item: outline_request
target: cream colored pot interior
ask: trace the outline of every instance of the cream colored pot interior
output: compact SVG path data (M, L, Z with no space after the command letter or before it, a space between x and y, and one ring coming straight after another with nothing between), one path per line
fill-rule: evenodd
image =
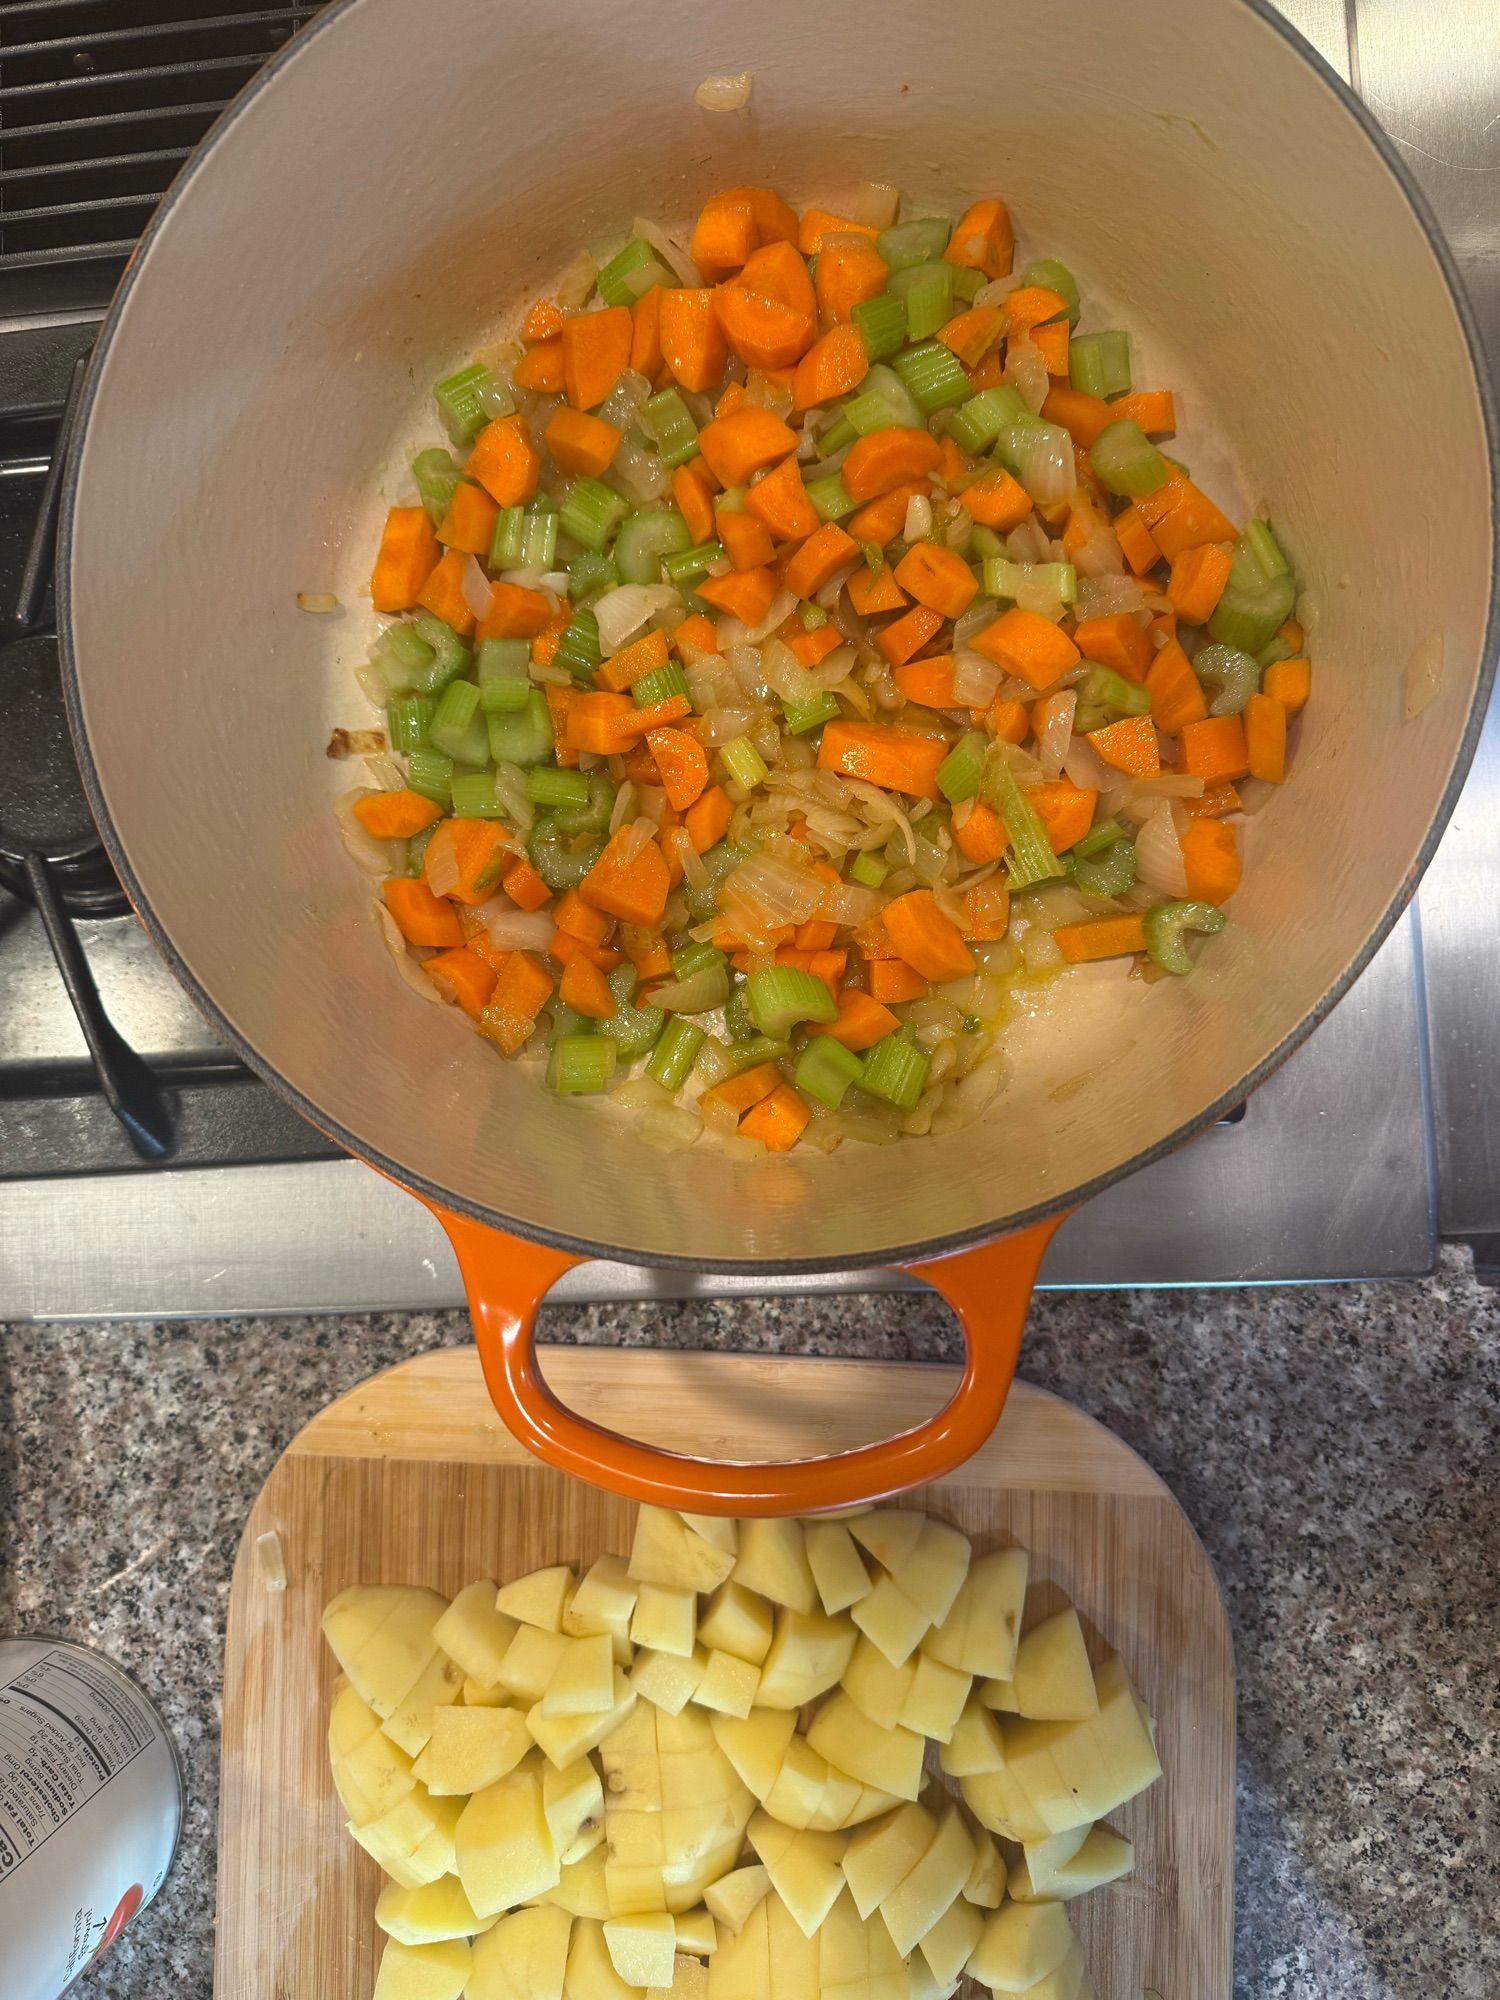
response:
M1481 412L1459 320L1420 224L1356 119L1280 32L1240 0L1063 1L1027 9L943 0L906 19L850 0L767 0L735 10L661 0L513 8L478 0L354 0L239 110L143 252L110 343L82 453L68 574L80 708L114 835L160 934L243 1041L328 1125L405 1176L523 1228L650 1256L843 1264L1002 1225L1118 1170L1230 1096L1312 1015L1408 886L1456 765L1476 691L1489 596L1491 505ZM406 447L432 426L427 386L525 305L582 243L612 249L637 213L681 223L715 185L752 180L834 205L865 177L900 183L915 214L997 192L1010 203L1025 255L1059 254L1139 338L1138 381L1180 391L1178 453L1236 509L1267 504L1305 582L1315 688L1290 783L1246 829L1246 884L1191 980L1143 985L1106 968L1016 1037L1017 1075L986 1124L940 1141L755 1161L650 1152L596 1107L562 1105L398 981L328 806L352 773L323 759L330 725L368 719L348 672L375 630L365 586L381 510L403 496ZM748 112L700 112L692 91L709 72L754 72ZM1408 663L1440 644L1444 668L1428 706L1407 720ZM299 613L296 593L327 589L350 607L334 621Z

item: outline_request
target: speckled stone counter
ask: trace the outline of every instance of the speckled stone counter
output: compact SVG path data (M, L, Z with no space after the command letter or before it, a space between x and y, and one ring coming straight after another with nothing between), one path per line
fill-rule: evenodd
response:
M1022 1371L1089 1410L1139 1450L1172 1485L1218 1566L1235 1632L1240 1698L1236 2000L1493 2000L1500 1991L1500 1766L1495 1692L1500 1593L1500 1303L1453 1253L1424 1285L1043 1297L1034 1310ZM96 2000L206 2000L211 1991L218 1708L228 1579L243 1517L279 1453L307 1416L370 1373L412 1354L469 1338L461 1315L0 1328L0 1631L50 1630L103 1647L155 1692L184 1752L191 1801L181 1854L164 1894L85 1984ZM958 1351L947 1310L934 1300L886 1295L774 1303L549 1310L547 1339L946 1361Z

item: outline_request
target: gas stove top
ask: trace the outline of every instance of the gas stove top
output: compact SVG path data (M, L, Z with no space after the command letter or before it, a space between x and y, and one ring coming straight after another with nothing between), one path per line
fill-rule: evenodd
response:
M130 916L101 855L83 855L59 876L106 1013L161 1085L173 1130L166 1160L143 1159L111 1112L20 873L0 861L0 1318L186 1315L452 1306L462 1301L456 1268L426 1210L336 1150L219 1044ZM1261 1282L1418 1275L1432 1268L1440 1235L1473 1239L1482 1266L1500 1242L1500 1101L1491 1084L1500 1052L1500 710L1495 710L1450 830L1413 906L1346 1000L1235 1119L1099 1197L1064 1225L1042 1270L1044 1286L1107 1286ZM223 102L315 6L221 13L180 0L36 0L0 29L0 646L15 634L23 577L69 386L133 240L172 173ZM1418 12L1396 0L1281 0L1282 10L1365 97L1403 148L1463 263L1494 361L1500 364L1500 52L1477 7L1440 0ZM698 1276L604 1263L569 1273L556 1296L600 1299L907 1285L899 1275L777 1280ZM46 631L51 602L33 589L27 625Z

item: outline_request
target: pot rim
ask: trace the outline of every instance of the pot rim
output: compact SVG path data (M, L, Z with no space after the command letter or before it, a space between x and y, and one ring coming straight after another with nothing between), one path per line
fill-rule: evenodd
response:
M1462 276L1430 203L1383 127L1326 58L1266 0L1234 0L1276 33L1318 76L1340 110L1348 114L1391 176L1428 241L1461 327L1483 420L1490 477L1490 568L1488 609L1471 707L1447 784L1430 821L1416 860L1351 961L1318 1002L1259 1064L1200 1113L1127 1160L1059 1196L1037 1201L1003 1220L886 1248L876 1264L870 1256L776 1258L724 1256L713 1267L791 1276L881 1268L943 1256L1018 1230L1064 1207L1078 1206L1209 1128L1252 1093L1317 1028L1362 975L1413 897L1462 792L1487 716L1500 650L1500 408L1485 349ZM667 1253L649 1254L564 1231L524 1224L413 1171L391 1156L369 1149L281 1074L210 996L156 917L110 816L83 719L72 619L73 538L82 450L102 368L143 267L145 252L220 137L311 42L359 5L361 0L336 0L277 52L217 118L179 170L147 225L100 324L67 449L58 523L57 624L68 720L88 800L107 852L138 918L170 969L235 1055L338 1145L430 1204L573 1255L665 1269L704 1269L703 1259Z

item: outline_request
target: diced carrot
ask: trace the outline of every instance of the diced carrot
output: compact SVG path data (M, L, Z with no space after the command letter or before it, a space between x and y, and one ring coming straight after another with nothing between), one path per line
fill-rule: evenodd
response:
M801 541L814 533L820 524L818 514L807 496L799 465L794 457L789 457L749 487L745 500L745 509L764 523L772 535L782 541Z
M715 387L723 374L729 354L714 307L715 293L711 288L659 288L658 336L664 361L678 383L692 391L703 392Z
M930 981L944 982L960 978L973 970L975 961L956 924L938 908L931 889L919 888L891 900L882 910L886 929L901 958Z
M927 431L905 426L893 426L857 439L848 452L841 471L845 491L857 504L876 499L904 482L920 479L934 471L942 459L937 441Z
M731 415L745 400L745 384L737 380L732 380L726 383L714 405L713 418L718 419Z
M670 947L661 935L648 932L636 926L622 926L620 941L628 958L641 982L670 976L673 968Z
M446 900L437 898L424 882L415 878L393 876L385 879L382 886L384 901L403 936L408 942L421 947L456 947L462 944L463 936L457 914Z
M776 596L778 583L773 569L765 567L744 571L733 571L723 576L706 578L697 587L697 594L705 601L739 619L747 626L756 626L764 619Z
M552 995L554 984L552 976L532 953L518 950L507 954L498 965L496 984L489 1001L480 1018L481 1030L508 1054L514 1054L530 1036L537 1015Z
M563 929L555 929L547 949L547 955L559 965L564 966L578 959L583 959L603 973L613 970L622 960L623 954L615 949L592 945Z
M1216 781L1207 785L1199 797L1186 799L1181 802L1189 817L1214 819L1241 810L1242 800L1235 786L1225 781Z
M1051 933L1063 955L1070 963L1088 962L1145 951L1144 916L1138 912L1061 925Z
M1250 768L1244 727L1238 714L1204 719L1186 724L1180 731L1182 766L1187 773L1203 777L1205 781L1234 780L1249 775Z
M780 242L796 242L798 226L797 216L787 202L772 189L756 185L745 185L721 191L720 199L747 204L756 224L759 246Z
M823 324L849 323L854 306L878 295L885 289L890 269L868 238L851 234L827 236L818 252L815 279L816 304Z
M653 928L659 924L670 887L668 866L656 839L649 839L627 860L621 858L625 843L637 839L632 828L626 825L615 834L579 886L585 900L628 923L634 923Z
M793 243L782 240L764 244L747 262L739 283L760 296L778 301L800 316L815 322L816 302L813 283L804 258ZM766 362L749 364L768 368L792 367L793 362Z
M559 406L548 421L544 436L553 458L563 470L580 475L598 476L607 469L619 445L622 434L616 426L603 419L566 406Z
M1294 654L1300 654L1305 644L1305 633L1301 621L1291 617L1279 628L1276 636L1292 648Z
M629 363L634 326L628 306L607 306L600 310L569 316L561 331L565 389L568 401L576 410L592 410L608 396Z
M895 568L896 580L916 602L938 612L943 619L958 619L978 594L978 580L962 557L948 547L921 540L909 547Z
M830 328L808 350L797 365L794 383L794 410L802 411L852 391L864 379L869 367L869 358L862 333L853 325L839 324Z
M1151 704L1151 715L1159 729L1169 734L1178 734L1187 725L1205 720L1208 710L1203 690L1180 643L1172 639L1157 651L1146 673L1145 684Z
M1220 819L1195 818L1182 833L1181 844L1188 897L1221 905L1232 896L1240 884L1241 870L1237 833L1233 826Z
M782 1084L781 1072L775 1062L765 1062L732 1076L702 1094L702 1098L712 1098L738 1112L746 1112L767 1097Z
M1212 542L1181 551L1172 562L1166 593L1178 618L1189 624L1205 625L1213 614L1229 578L1233 558L1227 548Z
M1116 398L1109 404L1114 420L1134 419L1144 433L1160 435L1176 432L1174 392L1166 390L1132 392Z
M998 879L992 878L968 888L964 896L966 938L976 942L996 941L1005 936L1008 925L1010 900L1009 892Z
M578 768L578 751L570 746L568 740L569 724L573 707L582 696L584 690L570 686L560 686L549 682L542 689L547 702L555 746L554 754L557 764L562 768Z
M956 224L944 255L945 261L962 267L978 269L992 280L1010 272L1014 251L1013 230L1005 204L995 197L974 202Z
M875 637L876 647L892 665L904 664L934 638L944 622L941 613L921 605L914 606L880 630Z
M507 896L522 909L534 911L544 907L551 899L552 891L526 856L519 855L504 864L501 879Z
M1020 287L1006 295L1003 303L1007 334L1010 340L1027 335L1035 328L1067 311L1067 302L1062 295L1047 287L1034 285Z
M1025 704L1016 700L1002 700L997 697L983 715L984 726L1000 740L1017 744L1022 743L1030 732L1028 711Z
M553 915L555 923L559 929L592 946L603 946L612 928L612 920L604 913L593 908L584 901L576 889L569 889L560 897Z
M1061 383L1054 383L1042 406L1042 415L1046 421L1059 424L1068 431L1075 443L1088 449L1115 418L1111 406L1103 400Z
M723 787L715 785L708 788L684 812L684 824L696 853L705 853L722 839L733 817L734 807Z
M716 515L716 527L719 540L735 569L742 570L762 567L775 561L775 549L769 531L762 521L747 512L720 510Z
M409 789L392 791L373 791L356 801L353 808L355 816L370 835L376 838L409 839L442 817L442 810L436 803Z
M712 280L722 279L741 267L759 244L760 236L749 201L733 191L711 195L698 214L690 242L689 255L706 277Z
M885 788L918 797L937 798L936 772L949 747L943 740L892 727L840 719L827 722L821 734L817 761L820 768L835 771Z
M874 228L811 205L803 211L798 228L797 247L804 256L815 256L821 252L824 237L829 235L862 237L873 242L879 232Z
M828 1035L852 1051L858 1053L873 1046L900 1025L898 1017L871 995L856 988L845 988L838 998L838 1014L834 1022L809 1028L809 1036ZM903 960L889 961L902 966Z
M1243 720L1250 777L1281 784L1285 776L1287 712L1273 696L1258 691L1247 698Z
M798 598L812 598L844 564L853 559L858 553L858 543L836 523L828 521L811 534L787 561L783 573L785 584Z
M488 556L500 508L482 487L472 481L460 480L456 485L443 519L437 530L437 540L447 547L478 556Z
M1305 706L1310 694L1310 662L1304 657L1293 657L1273 663L1263 674L1262 691L1280 703L1289 715L1297 714Z
M718 320L730 348L749 366L768 369L793 367L811 344L816 331L816 302L812 281L798 251L789 243L776 241L754 252L737 279L716 289L713 296Z
M1005 315L998 306L970 307L957 314L938 330L937 339L952 351L967 370L977 367L981 360L997 346L1005 331Z
M1098 795L1095 790L1077 787L1064 778L1034 786L1025 796L1042 820L1054 853L1062 854L1087 832L1092 822Z
M818 664L845 642L837 627L831 621L811 632L794 628L783 633L784 640L801 665L810 669Z
M682 730L669 727L648 732L646 740L661 776L661 781L670 804L677 812L686 812L702 794L707 784L708 766L704 749L695 737Z
M595 679L596 686L617 693L626 691L645 675L666 666L668 662L668 646L666 636L662 631L652 631L620 650L596 670Z
M929 982L901 959L897 958L873 960L866 969L870 994L878 1002L896 1004L924 997L929 990Z
M970 640L970 646L1004 670L1027 681L1032 686L1039 689L1049 686L1079 661L1079 649L1058 626L1040 614L1014 606Z
M377 612L394 613L413 607L443 553L423 506L389 509L371 579L372 604Z
M540 455L532 444L525 423L518 414L487 423L475 439L466 468L501 508L522 504L536 493L540 468Z
M535 393L544 394L562 393L565 383L565 372L560 328L559 333L535 345L516 363L513 374L516 385Z
M848 952L843 950L801 948L794 944L777 946L774 961L779 965L792 966L810 973L828 985L831 993L837 999L840 983L847 968Z
M617 1011L616 999L603 971L586 956L579 953L570 957L563 970L559 990L561 1000L580 1014L593 1019L611 1019Z
M554 617L551 602L542 592L504 581L491 583L491 603L483 617L475 622L475 640L514 637L535 638L545 630Z
M531 660L541 665L550 664L555 656L558 646L572 619L572 607L570 605L551 616L544 627L533 637L531 647Z
M931 708L950 709L958 706L954 685L954 660L951 654L934 656L897 665L892 673L895 684L906 699Z
M560 307L550 300L540 299L531 306L521 330L521 339L526 345L531 346L555 337L561 332L565 317Z
M961 853L971 862L981 864L999 860L1008 842L1008 835L1003 819L984 801L976 801L966 819L959 825L955 819L953 837Z
M450 1004L456 1004L477 1020L490 999L497 981L496 969L473 949L455 948L438 954L424 963L423 970Z
M622 754L652 729L678 721L691 711L687 697L678 695L643 708L624 695L606 691L579 694L571 708L568 720L568 744L573 750L603 756Z
M1017 526L1031 514L1034 504L1030 496L1007 469L998 468L965 488L958 496L961 504L976 522L1000 532L1005 532Z
M672 636L673 647L681 654L684 648L690 647L698 651L717 652L719 648L717 631L710 621L701 614L692 613L676 627Z
M674 470L671 482L672 497L687 524L695 546L700 546L713 538L714 514L712 494L703 476L694 464L688 464Z
M888 492L858 509L844 524L849 535L856 541L869 542L881 547L902 534L909 500L913 497L927 497L931 490L925 481L903 481Z
M703 458L723 486L747 484L754 474L780 461L797 449L797 435L770 409L742 404L725 417L713 419L698 435Z
M1138 577L1148 574L1161 560L1161 554L1150 531L1135 505L1131 501L1114 519L1112 523L1124 554L1132 570Z
M1160 770L1159 747L1155 725L1149 715L1125 717L1103 728L1089 733L1087 740L1091 748L1107 763L1133 776L1152 776Z
M1069 366L1070 328L1068 320L1064 317L1045 324L1033 326L1030 332L1030 338L1041 356L1049 377L1055 380L1067 377Z
M891 565L885 564L876 572L866 566L853 572L846 586L852 607L859 616L872 616L887 611L903 609L910 602L895 580Z
M936 476L939 482L950 489L966 480L972 468L969 459L951 436L945 434L939 441L941 456Z
M895 959L899 956L885 928L882 914L878 911L856 927L853 933L854 942L862 957L867 961Z
M446 623L460 636L466 638L472 635L476 620L463 589L463 579L473 558L455 550L448 550L442 556L427 579L416 600L418 605Z
M662 287L654 284L649 290L636 299L630 308L632 320L632 332L629 367L654 383L665 365L660 339L660 312Z
M1153 634L1159 634L1161 644L1177 638L1177 621L1175 612L1169 610L1153 614L1150 628Z
M760 1140L770 1152L786 1152L794 1146L811 1119L811 1109L792 1086L782 1083L741 1118L737 1135Z
M1130 680L1138 683L1142 681L1153 657L1153 649L1148 631L1131 613L1121 612L1091 618L1080 622L1074 630L1073 640L1083 658L1114 669Z
M1189 479L1174 471L1164 485L1152 494L1137 497L1135 503L1164 556L1171 561L1186 550L1206 543L1235 541L1237 532L1233 522Z
M967 371L972 390L977 393L1000 384L1003 378L1000 352L996 349L985 355L975 367Z

